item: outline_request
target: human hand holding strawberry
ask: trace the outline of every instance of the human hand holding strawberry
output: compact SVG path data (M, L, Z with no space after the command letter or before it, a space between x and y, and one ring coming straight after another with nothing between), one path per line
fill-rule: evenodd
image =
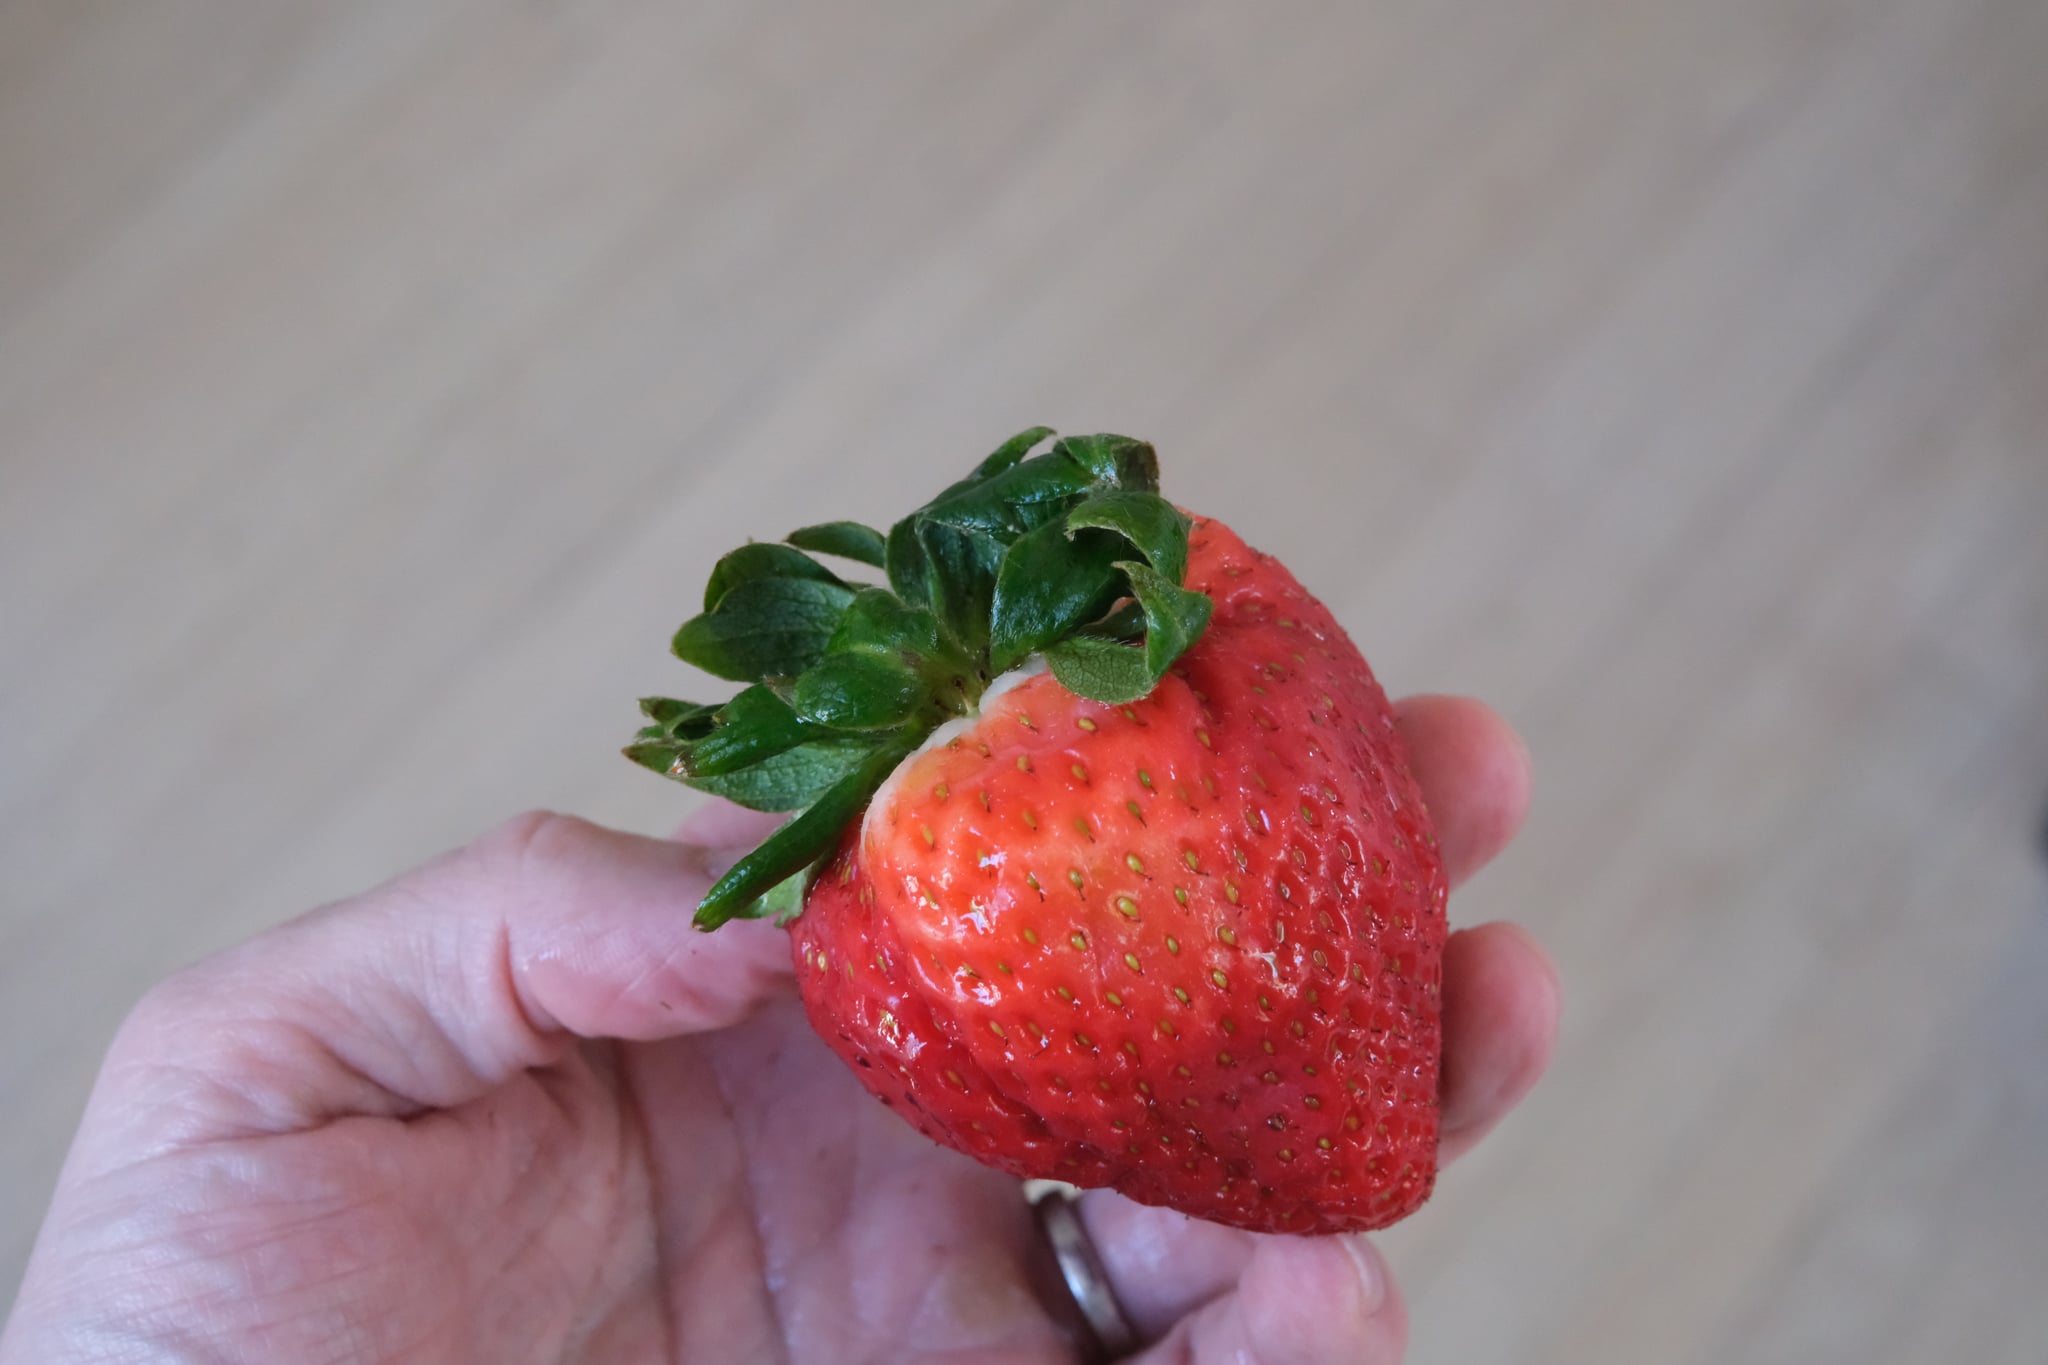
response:
M127 1022L102 1073L0 1348L5 1365L47 1360L1069 1361L1072 1304L1051 1280L1014 1174L1072 1175L1102 1185L1081 1207L1147 1361L1396 1362L1406 1333L1398 1296L1358 1229L1396 1218L1535 1081L1555 1030L1556 984L1539 949L1506 925L1445 934L1443 891L1506 843L1526 800L1523 751L1484 707L1436 697L1391 708L1329 615L1273 562L1156 499L1149 448L1095 437L1028 459L1029 433L888 538L838 523L791 537L819 551L880 560L898 594L856 591L791 544L728 556L678 649L756 684L721 708L655 702L635 757L754 806L802 811L788 826L718 806L676 845L534 815L373 893L312 914L169 980ZM755 922L697 935L676 912L696 900L703 923L804 909L792 935ZM856 1077L950 1147L935 1146L862 1092ZM1035 653L1051 668L996 690L997 675Z
M104 1068L0 1348L5 1365L64 1360L651 1362L783 1360L805 1365L962 1360L1052 1365L1074 1360L1015 1180L927 1141L869 1097L811 1031L792 989L785 936L763 924L698 935L675 911L706 891L726 849L759 836L761 818L721 807L671 845L533 815L381 889L306 917L171 978L130 1017ZM1398 1293L1364 1238L1266 1236L1204 1223L1098 1191L1082 1204L1116 1290L1149 1343L1139 1361L1392 1365L1406 1332ZM1493 1125L1532 1084L1547 1057L1558 999L1543 955L1516 930L1499 924L1452 934L1444 956L1442 1155L1451 1160ZM1520 819L1526 780L1520 746L1476 703L1425 697L1395 708L1454 883L1497 852Z

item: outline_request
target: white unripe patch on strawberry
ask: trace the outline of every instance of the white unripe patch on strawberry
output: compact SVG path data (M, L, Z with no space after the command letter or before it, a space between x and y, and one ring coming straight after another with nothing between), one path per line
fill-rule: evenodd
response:
M886 838L893 824L898 790L903 774L913 767L922 756L935 749L947 747L962 739L981 723L984 715L1005 693L1047 671L1049 667L1042 655L1033 655L1011 670L995 678L983 693L976 713L950 720L940 725L914 750L899 763L875 792L862 819L861 841L864 848L875 848L877 837ZM1000 865L1001 854L998 850L995 865ZM983 866L993 865L984 859Z

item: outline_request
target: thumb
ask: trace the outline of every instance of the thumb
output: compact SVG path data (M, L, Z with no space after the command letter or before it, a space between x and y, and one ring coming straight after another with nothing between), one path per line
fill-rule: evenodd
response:
M791 987L787 936L770 924L738 921L710 935L692 927L691 912L730 851L637 837L557 814L519 816L470 845L369 893L309 914L169 978L140 1003L118 1037L100 1088L121 1091L124 1110L135 1114L137 1091L163 1090L152 1128L156 1141L294 1130L352 1114L403 1115L472 1100L522 1071L556 1061L581 1038L650 1040L723 1027Z

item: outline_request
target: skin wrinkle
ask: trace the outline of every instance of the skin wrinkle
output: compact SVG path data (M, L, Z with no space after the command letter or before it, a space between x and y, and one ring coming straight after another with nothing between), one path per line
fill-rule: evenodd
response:
M818 1179L811 1208L815 1217L835 1234L817 1248L791 1256L770 1256L774 1266L767 1279L770 1289L784 1305L785 1331L793 1351L811 1335L812 1313L802 1286L812 1280L816 1266L809 1264L820 1255L829 1263L840 1256L845 1231L860 1221L861 1211L886 1195L889 1173L877 1170L870 1145L855 1135L855 1140L841 1147L836 1155L852 1160L839 1179ZM878 1324L872 1319L874 1304L869 1295L855 1293L852 1308L866 1339ZM787 1239L775 1229L772 1217L760 1226L765 1250ZM764 1018L759 1028L781 1034L789 1014ZM843 1340L844 1325L837 1303L826 1311ZM754 1075L769 1074L770 1067L757 1061L750 1071ZM772 1060L779 1065L785 1050L777 1045Z
M86 1365L147 1365L169 1359L204 1361L219 1359L213 1345L195 1330L175 1327L154 1328L147 1322L90 1325L66 1336L67 1342L76 1346L79 1353L62 1358L82 1362Z
M641 968L637 974L611 991L598 1010L599 1015L607 1016L620 1012L622 1007L647 990L650 983L666 974L676 981L680 989L671 993L685 996L681 1003L665 997L672 992L657 992L656 999L659 1007L674 1014L679 1008L687 1017L711 1014L708 991L700 991L682 979L675 966L678 953L669 953Z
M581 1131L577 1089L579 1082L575 1069L567 1065L558 1064L526 1072L522 1080L530 1083L572 1134ZM580 1064L586 1068L592 1064L585 1057Z
M258 1106L248 1091L259 1080L238 1070L230 1076L219 1076L220 1040L243 1046L247 1040L211 1017L210 1000L192 981L175 978L148 991L130 1012L111 1045L107 1070L146 1094L178 1097L176 1106L206 1113L211 1096L225 1096L236 1109L255 1110ZM165 1128L158 1114L157 1145L167 1149L180 1147L219 1124L218 1114L196 1121L191 1134ZM167 1079L184 1076L185 1085L165 1085ZM175 1049L164 1045L175 1038ZM194 968L195 977L206 968Z
M761 1200L757 1170L749 1145L742 1137L736 1146L742 1179L733 1186L745 1192L745 1222L754 1229L753 1247L755 1260L760 1266L765 1297L771 1309L775 1325L775 1336L784 1363L792 1360L794 1348L782 1277L770 1271L769 1236L760 1216ZM724 1069L714 1056L710 1069L715 1093L729 1121L737 1128L736 1109ZM767 1062L771 1070L776 1058L772 1057Z
M785 1179L818 1179L795 1225L783 1230L773 1199L760 1200L761 1232L773 1266L779 1255L794 1256L770 1277L787 1309L791 1345L803 1361L849 1362L869 1358L891 1362L1065 1360L1065 1355L1048 1355L1052 1333L1048 1326L1045 1345L1019 1337L1013 1327L971 1346L903 1354L886 1344L936 1325L945 1339L987 1324L959 1314L962 1260L991 1250L966 1247L929 1275L891 1251L901 1237L925 1237L923 1220L905 1217L908 1211L930 1207L953 1209L952 1218L997 1231L1003 1220L989 1218L991 1202L1004 1205L1020 1234L1025 1222L1022 1200L1011 1183L996 1202L976 1171L963 1184L956 1158L893 1126L879 1106L872 1106L873 1123L856 1122L846 1138L793 1152L776 1141L787 1129L778 1110L760 1108L760 1095L790 1093L808 1103L830 1103L806 1084L849 1093L865 1116L873 1102L854 1091L829 1058L817 1058L823 1069L797 1064L793 1050L806 1027L792 1006L720 1050L733 1102L764 1130L752 1136L750 1157L777 1160ZM999 1256L982 1256L1007 1276L1019 1276L1014 1302L1039 1304L1034 1321L1046 1311L1022 1280L1015 1238L1003 1237Z
M537 1051L552 1050L563 1034L559 1023L546 1015L537 1001L533 1000L523 984L522 956L515 946L513 929L508 919L500 917L491 928L491 950L486 959L492 964L491 983L493 997L502 1001L520 1033L534 1040Z
M189 1120L189 1128L159 1119L153 1126L152 1144L138 1152L136 1160L145 1161L218 1142L228 1142L290 1130L275 1126L285 1119L223 1124L223 1110L253 1114L264 1106L249 1077L222 1077L217 1068L157 1058L136 1068L148 1072L143 1084L168 1089L181 1096L171 1104ZM165 1084L182 1077L182 1086Z
M242 1287L262 1263L261 1253L287 1247L312 1228L350 1214L368 1201L324 1206L315 1213L266 1229L254 1239L237 1235L251 1207L261 1210L274 1208L289 1218L290 1200L275 1195L262 1203L236 1207L232 1220L224 1220L218 1235L227 1246L188 1245L208 1240L204 1226L182 1235L179 1254L169 1259L160 1258L144 1272L134 1277L134 1287L124 1300L145 1316L167 1317L211 1296L222 1304L243 1298ZM348 1271L321 1272L280 1291L273 1301L275 1309L269 1316L245 1323L249 1329L266 1335L274 1332L278 1320L287 1319L297 1310L297 1299L310 1291L332 1285L345 1285L352 1275L375 1274L377 1267L365 1264ZM175 1303L152 1309L143 1306L161 1298L164 1278L182 1270L205 1275L224 1253L232 1256L237 1268L229 1283L216 1285L201 1294L188 1288ZM97 1304L123 1301L124 1296L104 1282L91 1286L90 1299ZM356 1313L343 1312L336 1315L342 1325L360 1330Z
M309 1109L290 1125L265 1128L264 1133L284 1133L315 1130L325 1124L352 1117L369 1116L402 1121L430 1111L430 1106L399 1094L380 1082L318 1034L306 1031L302 1036L308 1051L328 1064L339 1082L330 1093L335 1097L317 1109Z
M387 953L403 954L392 979L357 988L327 988L318 977L318 958L348 948L314 941L296 943L294 963L310 978L294 995L324 1005L323 1033L344 1039L363 1033L370 1049L342 1057L351 1068L403 1102L423 1108L448 1103L483 1082L503 1078L550 1060L546 1048L529 1034L514 1034L518 1041L502 1061L477 1055L466 1042L465 1019L491 1018L501 1003L489 987L492 953L468 951L470 932L443 928L450 917L446 905L423 910L419 919L407 923L387 911L358 933L374 933ZM348 1021L375 1020L374 1031L348 1027ZM411 982L451 983L428 990L412 989ZM485 990L477 992L474 978L483 977ZM351 937L350 928L339 928L336 937ZM451 945L442 941L450 933L457 941Z
M293 1029L297 1045L316 1067L325 1064L331 1077L317 1092L330 1097L323 1105L306 1107L282 1121L255 1131L255 1135L274 1135L315 1130L331 1122L352 1117L377 1117L403 1120L435 1110L428 1100L402 1093L375 1074L375 1068L329 1041L339 1030L324 1023L319 1027L300 1026ZM291 1057L292 1040L281 1041L276 1061L279 1071L299 1071L305 1064Z
M438 917L453 924L430 925L418 966L421 982L450 981L460 983L453 1003L445 991L421 990L432 1029L465 1069L471 1082L500 1082L523 1072L558 1064L569 1048L569 1038L559 1027L539 1028L519 987L512 932L507 916L495 916L486 922L487 940L479 946L472 942L477 930L443 907ZM503 1021L495 1026L477 1027L478 1019Z
M949 1331L958 1331L963 1324L957 1301L961 1291L956 1274L962 1262L955 1257L948 1259L945 1269L929 1278L907 1315L907 1320L914 1325L923 1325L935 1318ZM991 1343L976 1347L955 1347L930 1357L933 1361L943 1361L962 1356L970 1348L979 1354L990 1348ZM1018 1271L1008 1248L1002 1248L998 1263L1013 1274ZM1030 1345L1022 1348L1037 1353Z
M384 1269L379 1257L364 1250L345 1260L337 1258L317 1267L306 1264L301 1249L319 1240L308 1235L321 1225L348 1221L374 1210L372 1226L384 1227L411 1220L410 1210L391 1208L391 1195L382 1192L372 1199L322 1207L315 1216L272 1230L275 1235L238 1245L244 1267L230 1297L269 1304L273 1311L246 1322L251 1329L275 1338L308 1319L302 1300L330 1299L331 1311L309 1315L324 1322L326 1335L344 1338L334 1345L335 1359L348 1359L351 1347L378 1340L383 1322L373 1296L358 1285L372 1288ZM272 1289L263 1285L265 1262L302 1272L295 1282ZM303 1333L293 1339L295 1349L304 1350ZM272 1202L286 1204L290 1196L277 1195Z
M589 1270L571 1271L548 1244L559 1212L576 1196L576 1191L560 1180L550 1182L547 1211L522 1212L523 1235L500 1255L493 1275L473 1277L472 1298L482 1298L492 1281L531 1257L549 1266L556 1281L567 1286L589 1281ZM575 1135L572 1107L554 1096L536 1077L532 1087L555 1111L573 1146ZM523 1187L530 1179L532 1170L548 1155L551 1142L543 1140L528 1159L518 1162L518 1175Z
M826 1261L828 1269L838 1269L831 1263L848 1259L841 1244L848 1229L871 1218L873 1208L889 1203L894 1192L890 1181L885 1177L869 1180L864 1178L873 1164L866 1143L855 1143L855 1171L836 1185L829 1179L824 1182L826 1188L832 1190L834 1208L826 1225L837 1235L825 1243L821 1250L814 1250L808 1259ZM859 1325L863 1342L871 1340L880 1326L876 1316L880 1306L855 1283L852 1294L852 1312ZM848 1276L859 1276L862 1266L847 1266ZM811 1326L815 1329L815 1314L810 1314ZM844 1305L833 1304L834 1310Z
M616 1090L622 1106L618 1152L624 1171L629 1154L628 1143L634 1144L647 1184L647 1208L665 1207L673 1196L667 1187L662 1165L654 1159L655 1141L649 1129L647 1111L631 1070L622 1062ZM661 1289L655 1296L665 1359L680 1359L682 1336L673 1297L665 1290L672 1274L657 1226L649 1222L646 1252L653 1283ZM616 1313L615 1306L602 1315L608 1319ZM592 1329L595 1336L601 1328Z
M401 1118L433 1109L433 1097L407 1093L374 1059L379 1051L417 1066L422 1053L449 1053L446 1025L413 1007L379 1005L366 1010L317 987L297 996L296 1012L316 1015L309 1021L275 1009L260 1026L222 1021L205 1037L192 1037L205 1023L168 1028L146 1022L142 1027L153 1036L137 1063L149 1069L178 1068L206 1090L229 1098L207 1125L217 1131L182 1140L180 1145L217 1138L287 1134L312 1130L338 1117L369 1114ZM216 973L215 994L233 999L244 995L234 970ZM193 1064L162 1056L161 1038L179 1038L182 1050L201 1059ZM364 1030L354 1020L373 1019L377 1035L367 1050L360 1045ZM303 1083L309 1070L325 1068L329 1076L316 1087ZM311 1091L325 1097L318 1106L298 1103L298 1095ZM360 1044L346 1051L333 1040L352 1038ZM259 1000L275 993L269 984L255 988ZM459 1064L477 1076L472 1060L464 1056ZM295 1085L278 1085L278 1076L293 1077ZM403 1030L392 1027L401 1019L411 1025ZM242 1114L240 1122L228 1121L227 1114Z
M722 1125L734 1133L734 1159L740 1166L739 1178L719 1180L715 1186L665 1197L674 1154L664 1156L652 1130L645 1131L649 1149L648 1170L658 1208L692 1202L690 1192L716 1201L705 1213L690 1220L699 1227L699 1236L681 1258L670 1264L667 1241L659 1242L657 1255L662 1264L663 1308L672 1325L678 1360L686 1358L698 1325L689 1321L679 1306L679 1285L694 1277L694 1262L706 1257L727 1257L727 1249L716 1230L730 1221L745 1229L748 1246L741 1253L756 1269L760 1284L760 1306L771 1328L762 1335L773 1343L783 1363L793 1359L783 1305L767 1270L767 1249L760 1223L744 1138L734 1103L722 1073L718 1048L688 1043L700 1072L709 1078L709 1097L717 1106ZM636 1072L629 1082L636 1088L645 1072Z
M611 1212L602 1222L607 1227L614 1227L630 1214L633 1206L629 1193L635 1153L635 1134L628 1126L628 1121L635 1112L616 1047L610 1044L585 1044L579 1051L584 1056L593 1088L613 1101L615 1109L598 1109L611 1120L603 1125L609 1159L603 1165L605 1197L600 1204ZM566 1123L571 1133L585 1133L589 1126L568 1101L566 1082L558 1092L550 1090L550 1098L564 1109ZM584 1188L587 1182L559 1182L564 1193ZM558 1259L558 1253L550 1249L550 1259ZM594 1273L586 1273L584 1279L594 1279Z
M873 1269L865 1258L849 1255L848 1231L879 1206L885 1214L897 1194L890 1169L876 1169L865 1125L857 1123L831 1154L852 1161L852 1168L802 1177L816 1180L804 1223L803 1245L791 1245L794 1233L778 1224L771 1199L755 1198L757 1226L768 1271L765 1279L782 1315L784 1335L793 1356L822 1334L843 1357L852 1340L872 1341L891 1324L876 1316L889 1309L879 1296L856 1288L821 1295L816 1284L858 1278ZM722 1091L739 1112L750 1116L739 1138L751 1170L759 1145L776 1143L785 1129L771 1099L764 1110L760 1092L765 1081L772 1091L788 1084L802 1091L810 1077L786 1075L790 1031L807 1029L793 1000L776 1013L760 1016L754 1026L722 1038L715 1052Z
M515 1082L513 1090L485 1098L479 1105L497 1104L511 1120L527 1107L549 1111L537 1141L476 1173L484 1184L509 1184L514 1194L506 1206L525 1234L508 1249L497 1236L464 1238L473 1267L468 1278L467 1297L482 1309L504 1276L541 1266L538 1283L560 1285L568 1303L591 1287L596 1263L572 1268L549 1240L572 1222L586 1223L585 1208L613 1209L619 1204L619 1167L611 1162L599 1162L601 1181L543 1177L536 1187L534 1172L555 1169L564 1147L571 1156L594 1132L578 1119L574 1092L604 1089L603 1067L578 1061L552 1074L534 1072ZM458 1137L460 1125L471 1124L486 1111L468 1105L469 1113L449 1116L456 1127L446 1135ZM547 1337L567 1329L551 1312ZM604 1144L616 1158L617 1142Z
M175 1126L157 1125L157 1141L134 1157L138 1163L163 1156L247 1140L318 1132L328 1126L360 1119L404 1121L439 1111L394 1093L331 1046L319 1032L292 1022L272 1021L259 1030L246 1030L234 1042L244 1059L208 1057L202 1062L185 1062L148 1055L133 1062L151 1086L161 1086L166 1077L185 1076L185 1096L177 1105L196 1111L190 1132L179 1133ZM272 1071L301 1079L325 1062L329 1073L315 1089L338 1097L320 1105L302 1105L290 1099L288 1091L267 1081ZM285 1039L274 1048L254 1049L252 1043L274 1036ZM341 1098L337 1078L356 1084L346 1086L349 1098ZM260 1058L264 1066L252 1073L250 1064ZM292 1056L295 1047L304 1058Z
M622 1007L648 992L649 983L662 983L653 993L657 1006L667 1013L687 1018L719 1019L732 1012L728 999L735 997L744 999L755 993L747 987L755 980L753 972L745 968L719 980L696 981L684 967L694 950L687 941L663 953L609 993L597 1013L603 1018L625 1013Z

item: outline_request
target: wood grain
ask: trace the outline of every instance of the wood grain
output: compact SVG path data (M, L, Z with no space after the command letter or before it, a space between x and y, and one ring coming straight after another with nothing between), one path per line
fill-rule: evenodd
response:
M1526 920L1556 948L1571 1000L1555 1075L1388 1245L1412 1300L1416 1362L2035 1362L2048 1338L2038 1272L2048 1261L2048 888L2038 847L2048 756L2048 9L2034 0L1534 0L1522 5L1247 6L554 4L13 0L0 11L0 951L0 1282L14 1282L104 1041L139 991L177 964L539 804L657 831L684 802L615 757L633 695L680 685L660 647L714 556L736 538L834 514L880 519L1010 430L1037 421L1153 436L1182 502L1224 514L1325 594L1394 688L1480 692L1524 727L1540 768L1529 834L1454 910Z

